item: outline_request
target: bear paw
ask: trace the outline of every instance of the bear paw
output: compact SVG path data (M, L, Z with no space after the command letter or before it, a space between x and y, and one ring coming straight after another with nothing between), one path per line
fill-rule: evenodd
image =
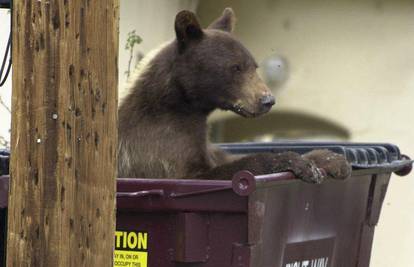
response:
M312 161L302 157L300 154L292 152L286 152L280 153L275 155L274 162L274 167L273 172L283 171L286 170L290 171L298 178L306 182L313 183L322 183L325 179L327 175L326 174L323 169L319 168L319 166Z
M307 160L313 162L318 168L323 170L328 178L337 179L344 179L350 176L352 171L352 167L351 166L343 155L338 154L326 149L321 150L314 150L310 152L303 155L302 157Z

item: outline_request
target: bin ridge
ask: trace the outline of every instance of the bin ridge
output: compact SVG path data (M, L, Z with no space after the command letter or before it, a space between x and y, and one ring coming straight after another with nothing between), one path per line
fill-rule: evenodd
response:
M288 151L292 151L300 154L304 154L315 149L328 149L334 152L345 156L346 158L353 168L353 170L363 174L362 170L367 169L376 170L380 172L396 172L396 174L402 173L397 170L406 169L405 175L409 173L411 169L409 167L413 162L408 157L401 154L399 148L395 145L387 143L344 143L322 142L289 142L254 143L226 143L218 144L221 148L231 153L238 154L260 153L269 152L278 153Z

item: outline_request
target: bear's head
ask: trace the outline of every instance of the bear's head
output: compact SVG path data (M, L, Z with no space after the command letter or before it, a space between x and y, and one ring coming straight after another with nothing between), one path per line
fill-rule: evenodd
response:
M201 28L194 13L187 11L182 11L177 14L175 22L176 40L178 51L174 63L173 78L185 95L185 97L205 110L212 110L216 108L232 111L245 117L254 117L268 112L275 102L275 98L269 89L257 74L257 63L249 51L236 39L232 33L234 27L235 17L232 8L226 8L221 16L205 29Z

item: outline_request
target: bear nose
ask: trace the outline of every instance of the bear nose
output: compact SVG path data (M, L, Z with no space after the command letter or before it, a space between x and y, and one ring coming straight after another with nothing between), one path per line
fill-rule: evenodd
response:
M275 103L275 97L272 95L265 95L260 98L260 102L263 106L268 107L270 107L274 105Z

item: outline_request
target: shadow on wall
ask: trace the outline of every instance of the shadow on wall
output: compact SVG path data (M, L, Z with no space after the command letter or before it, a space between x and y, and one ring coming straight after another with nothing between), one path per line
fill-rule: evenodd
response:
M351 137L350 132L344 127L336 123L321 117L316 116L311 114L292 111L279 111L254 119L248 119L232 116L228 118L211 123L211 140L214 142L231 142L254 141L260 141L262 142L280 140L291 140L295 139L306 140L343 141L349 141Z

